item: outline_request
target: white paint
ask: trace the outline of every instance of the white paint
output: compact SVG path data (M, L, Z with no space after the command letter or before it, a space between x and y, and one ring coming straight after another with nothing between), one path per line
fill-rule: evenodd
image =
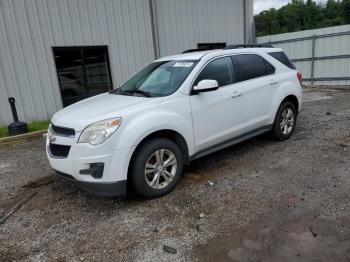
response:
M246 49L221 50L201 52L201 59L177 91L167 97L140 97L111 94L104 94L79 102L56 113L52 119L52 124L75 129L76 133L75 138L51 134L50 128L47 140L47 153L50 164L56 170L71 175L78 180L92 183L111 182L126 180L131 156L141 141L154 132L164 130L171 130L180 134L184 139L187 145L190 158L196 154L242 135L258 129L272 126L278 109L282 101L289 95L293 95L298 99L300 111L302 102L302 92L296 71L290 69L266 53L280 51L282 49L262 48ZM191 90L197 77L207 64L219 58L225 57L231 62L230 56L234 56L240 54L256 54L267 60L275 69L275 73L254 79L223 86L214 91L192 95ZM123 121L117 131L103 143L97 146L93 146L88 143L78 143L79 136L86 126L97 122L119 116ZM52 135L55 139L55 144L67 145L71 146L69 154L66 158L53 157L49 148L49 139ZM105 165L102 179L96 179L88 175L81 175L78 171L88 168L89 163L98 163L102 161ZM195 57L199 54L186 54L173 57L178 61L187 60L189 56Z

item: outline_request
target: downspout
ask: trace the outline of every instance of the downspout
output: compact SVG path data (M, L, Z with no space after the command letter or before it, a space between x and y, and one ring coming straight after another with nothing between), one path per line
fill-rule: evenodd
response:
M151 28L153 44L154 58L154 59L158 59L160 56L159 37L158 31L157 16L155 0L149 0L149 5L151 24Z
M247 43L247 9L246 0L242 0L243 2L243 20L244 36L244 43Z

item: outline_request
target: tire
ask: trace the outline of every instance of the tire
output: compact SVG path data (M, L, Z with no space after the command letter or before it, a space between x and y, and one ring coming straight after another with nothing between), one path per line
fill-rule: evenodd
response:
M178 146L170 140L162 138L157 138L146 142L137 152L131 166L131 174L130 172L133 187L137 193L146 198L156 198L164 195L170 192L174 189L182 175L184 162L183 154Z
M288 140L292 135L295 129L297 120L297 112L295 107L293 103L289 101L284 101L280 106L277 112L273 126L272 134L277 140L282 141Z

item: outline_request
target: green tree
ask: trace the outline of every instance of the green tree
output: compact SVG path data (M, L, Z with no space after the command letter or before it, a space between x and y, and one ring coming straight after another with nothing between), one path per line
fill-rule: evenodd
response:
M318 4L312 0L292 0L292 2L277 10L273 8L269 10L261 12L261 13L255 16L256 30L258 36L298 31L323 27L340 25L350 23L350 0L328 0L326 4Z
M349 24L350 24L350 0L343 0L342 5L342 9L344 21L344 23Z

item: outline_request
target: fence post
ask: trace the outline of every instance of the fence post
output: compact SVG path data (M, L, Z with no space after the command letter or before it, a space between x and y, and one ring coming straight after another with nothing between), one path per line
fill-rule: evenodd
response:
M312 57L311 64L311 85L314 85L314 79L315 63L315 50L316 38L315 33L312 37L312 55L311 59Z
M254 21L253 20L252 27L252 44L256 44L257 43L256 32L256 25Z

